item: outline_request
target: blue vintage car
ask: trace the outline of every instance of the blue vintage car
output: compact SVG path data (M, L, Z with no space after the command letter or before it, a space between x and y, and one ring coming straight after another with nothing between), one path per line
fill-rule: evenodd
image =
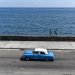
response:
M24 53L20 59L23 60L28 60L26 61L31 60L40 60L53 61L55 60L55 56L53 52L49 51L46 50L48 49L37 48L33 50L28 50L24 52Z

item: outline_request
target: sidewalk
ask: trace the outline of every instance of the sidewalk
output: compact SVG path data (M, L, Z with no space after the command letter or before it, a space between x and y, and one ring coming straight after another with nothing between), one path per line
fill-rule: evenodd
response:
M75 49L75 42L71 42L57 41L0 41L0 48L40 48L53 49L70 49L68 50L72 49Z

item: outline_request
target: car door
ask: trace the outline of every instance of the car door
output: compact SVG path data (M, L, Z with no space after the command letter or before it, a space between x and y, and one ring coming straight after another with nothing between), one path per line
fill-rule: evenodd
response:
M45 58L45 53L41 51L39 55L39 59L41 60L44 60Z
M39 54L39 51L34 51L33 54L33 59L38 60L39 56L38 58Z

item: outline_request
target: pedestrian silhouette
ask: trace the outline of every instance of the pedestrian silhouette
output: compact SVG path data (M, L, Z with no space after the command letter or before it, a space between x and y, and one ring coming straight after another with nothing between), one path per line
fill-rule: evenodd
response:
M50 33L49 33L51 36L52 32L50 28Z
M57 35L57 27L55 30L55 35Z

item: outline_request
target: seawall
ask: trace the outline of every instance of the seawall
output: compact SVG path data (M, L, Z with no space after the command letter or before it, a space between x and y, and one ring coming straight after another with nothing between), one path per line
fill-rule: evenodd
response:
M8 36L10 35L6 36L2 36L1 34L0 39L2 41L75 41L75 36Z

